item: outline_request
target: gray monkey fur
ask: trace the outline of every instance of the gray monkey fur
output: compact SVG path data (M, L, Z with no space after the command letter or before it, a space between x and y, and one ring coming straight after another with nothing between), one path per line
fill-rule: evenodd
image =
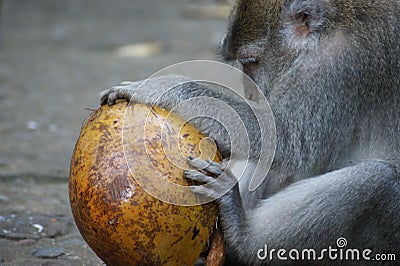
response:
M268 263L257 258L257 251L267 245L274 249L309 248L322 249L334 245L339 237L346 237L349 248L372 249L374 253L393 253L400 260L400 91L400 2L395 0L374 1L370 0L285 0L236 0L233 6L227 33L221 48L223 60L240 62L245 73L257 83L267 98L274 114L277 133L277 147L272 167L261 187L252 193L236 187L218 200L222 225L228 245L244 264L251 265ZM103 92L100 102L112 104L120 97L138 102L157 105L170 109L183 100L199 96L215 97L233 106L243 120L247 129L255 135L251 140L251 158L257 158L261 133L249 108L233 94L204 84L189 82L183 77L170 76L157 78L147 84L145 89L139 89L141 82L121 84ZM229 157L231 144L226 133L217 122L207 119L196 119L191 122L216 141L225 158ZM186 106L175 111L184 117L196 108L207 108L207 106ZM183 83L162 97L160 87L170 84ZM211 195L214 189L194 188L195 193ZM186 178L204 181L199 175L187 172Z

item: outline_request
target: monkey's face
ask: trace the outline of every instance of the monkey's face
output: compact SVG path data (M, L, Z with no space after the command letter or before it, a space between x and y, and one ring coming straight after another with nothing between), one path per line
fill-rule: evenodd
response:
M238 60L243 67L244 72L260 86L265 95L269 94L274 87L298 60L300 56L308 51L317 49L321 38L326 31L328 23L328 15L330 8L325 1L273 0L237 0L232 9L227 34L222 43L221 52L223 58L227 61Z

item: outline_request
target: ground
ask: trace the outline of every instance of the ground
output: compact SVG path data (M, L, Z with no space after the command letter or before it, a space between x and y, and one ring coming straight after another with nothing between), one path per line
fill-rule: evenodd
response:
M89 114L88 108L98 108L98 92L122 81L142 79L165 67L178 62L195 59L215 59L214 55L226 26L224 10L207 15L196 11L189 0L116 0L112 1L102 0L2 0L0 11L0 147L0 264L5 265L94 265L103 263L85 243L76 228L70 211L68 195L68 183L69 163L82 122ZM193 1L200 6L222 1Z

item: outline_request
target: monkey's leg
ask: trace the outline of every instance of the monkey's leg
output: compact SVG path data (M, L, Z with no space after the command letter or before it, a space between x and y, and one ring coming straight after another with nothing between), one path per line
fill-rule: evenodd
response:
M218 200L222 225L228 245L233 248L242 260L250 264L266 263L257 257L257 253L267 245L270 250L284 248L288 252L292 249L314 249L318 251L330 247L337 248L336 243L337 239L343 237L347 239L349 248L357 248L361 251L368 248L376 252L395 253L400 256L400 178L396 168L389 164L379 161L369 161L350 167L300 181L291 185L271 197L261 201L255 209L246 211L242 207L238 199L236 187ZM193 187L193 192L211 196L220 184L213 182L214 186ZM192 174L190 179L195 180L197 175ZM328 259L326 253L324 259Z

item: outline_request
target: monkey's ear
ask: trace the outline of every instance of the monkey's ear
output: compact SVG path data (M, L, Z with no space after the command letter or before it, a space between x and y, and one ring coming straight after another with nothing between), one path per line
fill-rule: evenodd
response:
M327 18L326 9L321 3L315 3L315 1L305 1L295 0L290 2L283 7L283 33L290 46L295 46L292 48L306 48L311 45L315 45L318 40L320 34L323 30L325 26Z

